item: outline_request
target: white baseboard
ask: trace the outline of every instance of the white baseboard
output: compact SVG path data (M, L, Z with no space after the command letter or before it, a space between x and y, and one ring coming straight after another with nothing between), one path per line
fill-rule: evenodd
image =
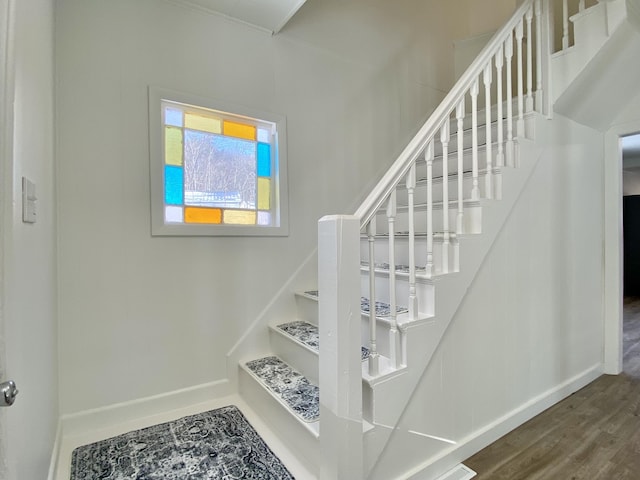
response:
M437 477L458 464L462 463L468 458L540 413L592 382L603 374L603 365L599 363L571 378L559 385L541 394L482 428L462 439L454 446L431 458L426 462L410 471L406 477L412 480L430 480Z
M217 381L199 385L162 394L120 403L67 415L61 417L62 434L66 437L84 433L88 431L105 429L115 425L158 415L162 415L173 410L181 409L186 406L198 404L229 395L231 391L229 381L224 379Z
M56 431L56 435L54 443L52 450L50 461L49 472L48 470L47 480L54 480L56 475L59 456L62 440L62 422L59 417Z

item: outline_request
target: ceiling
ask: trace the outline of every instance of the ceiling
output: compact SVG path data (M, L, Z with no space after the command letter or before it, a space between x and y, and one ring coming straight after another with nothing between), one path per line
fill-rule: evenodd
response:
M307 0L173 0L173 1L193 7L204 9L211 12L267 31L273 34L277 34Z

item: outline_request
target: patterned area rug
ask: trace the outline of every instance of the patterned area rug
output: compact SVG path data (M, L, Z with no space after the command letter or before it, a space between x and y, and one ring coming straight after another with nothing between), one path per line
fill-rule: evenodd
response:
M229 406L186 417L170 422L134 431L78 448L73 451L70 480L134 480L236 479L289 480L293 477L235 406Z
M306 377L275 356L270 356L245 363L248 369L275 394L279 397L305 422L316 422L319 418L319 388L311 383Z
M296 321L278 325L277 328L283 331L308 347L317 352L319 351L319 336L318 327L312 324L302 321ZM361 346L361 359L364 360L368 359L370 353L368 348Z
M375 303L376 309L376 318L385 317L389 317L391 313L391 308L388 303L376 301ZM369 299L365 297L361 297L361 311L366 314L370 314L370 303ZM319 298L319 292L316 290L312 290L303 292L307 295L312 297ZM409 308L402 306L396 306L396 313L399 314L407 313Z

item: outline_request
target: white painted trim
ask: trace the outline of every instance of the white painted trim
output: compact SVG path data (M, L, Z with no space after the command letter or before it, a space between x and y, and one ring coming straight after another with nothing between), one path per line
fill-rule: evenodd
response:
M47 480L55 480L58 464L62 441L62 423L59 417L54 444L52 450L47 478Z
M604 284L603 289L604 347L603 355L604 361L604 372L610 374L619 374L623 368L623 350L622 346L623 320L623 253L622 198L623 194L622 179L622 154L620 144L620 137L629 134L640 132L640 119L612 126L605 134L603 175L604 191L603 220L604 230L603 263Z
M590 383L602 375L603 371L603 364L597 364L560 384L535 397L487 425L477 430L461 440L455 445L408 472L402 478L414 480L429 480L463 461L532 418Z
M230 395L230 382L226 379L203 384L153 396L115 404L61 416L62 432L65 437L84 433L88 431L104 429L114 425L161 414L187 406L203 403L213 399Z

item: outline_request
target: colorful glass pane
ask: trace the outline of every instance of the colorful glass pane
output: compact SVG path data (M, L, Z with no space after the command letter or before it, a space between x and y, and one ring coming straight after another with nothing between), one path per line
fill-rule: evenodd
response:
M165 206L165 223L183 223L183 208L178 206Z
M223 132L225 136L240 138L248 140L255 141L256 139L256 128L255 126L224 120L224 128Z
M270 196L271 182L269 178L264 178L260 177L258 180L258 209L263 210L270 210Z
M258 217L257 224L263 226L267 226L271 225L271 213L267 211L259 211L258 213Z
M257 172L258 176L263 177L267 177L271 176L271 149L269 144L261 143L257 143Z
M165 203L171 205L183 205L183 168L167 165L165 167L164 179L165 181Z
M222 213L221 209L213 208L189 207L185 207L184 218L185 223L215 224L221 223Z
M224 210L224 224L247 225L255 225L256 221L256 212L247 210Z
M202 131L218 134L222 133L221 127L221 123L220 119L195 114L191 113L185 113L185 128Z
M201 132L185 131L185 204L210 207L251 208L256 208L256 146L255 142Z
M166 107L165 110L165 125L170 125L179 127L183 127L183 120L182 111L178 109L170 108Z
M165 163L169 165L182 166L183 158L183 146L182 129L174 127L165 127Z
M271 135L269 130L265 128L258 128L257 133L257 138L258 142L267 143L271 143L271 138L270 140Z

